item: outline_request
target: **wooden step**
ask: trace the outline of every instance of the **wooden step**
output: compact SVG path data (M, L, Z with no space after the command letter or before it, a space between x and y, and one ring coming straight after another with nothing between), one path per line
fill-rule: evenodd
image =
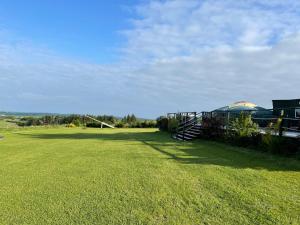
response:
M194 138L190 137L189 137L185 135L184 136L181 134L177 134L176 137L179 138L183 139L184 140L191 140Z
M187 131L186 132L186 133L190 133L196 135L198 135L202 132L198 130L189 130Z
M185 133L184 131L184 135L187 136L194 138L198 136L199 135L191 132L186 131ZM180 133L176 133L182 135L183 135L183 132L178 132Z
M178 132L178 133L173 136L173 138L177 139L182 141L187 140L187 141L192 140L196 138L201 134L202 126L201 124L195 124L197 125L192 125L185 127L181 127Z
M185 141L181 138L177 137L173 138L180 141Z

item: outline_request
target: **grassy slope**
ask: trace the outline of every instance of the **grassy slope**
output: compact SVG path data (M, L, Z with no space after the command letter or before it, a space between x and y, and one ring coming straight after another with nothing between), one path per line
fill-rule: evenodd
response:
M22 130L18 132L4 133L5 139L0 142L0 224L109 224L279 224L300 224L300 162L262 154L211 142L198 141L194 143L179 143L170 139L169 135L162 134L153 129L106 129L102 131L98 129L42 129Z
M7 121L6 119L1 119L0 117L0 131L1 129L14 128L18 126L14 123L8 122Z

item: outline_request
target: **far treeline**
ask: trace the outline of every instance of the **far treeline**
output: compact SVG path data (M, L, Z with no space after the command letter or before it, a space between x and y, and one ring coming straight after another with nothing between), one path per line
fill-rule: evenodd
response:
M30 116L22 117L18 120L17 125L20 126L35 126L56 125L64 125L72 127L78 127L83 126L88 127L92 127L96 128L101 127L101 124L86 117L87 116L74 114L72 115L47 115L38 117L34 116ZM106 115L102 115L98 116L88 115L98 120L109 124L114 126L118 128L156 128L156 120L139 119L133 114L124 117L120 118L114 116Z

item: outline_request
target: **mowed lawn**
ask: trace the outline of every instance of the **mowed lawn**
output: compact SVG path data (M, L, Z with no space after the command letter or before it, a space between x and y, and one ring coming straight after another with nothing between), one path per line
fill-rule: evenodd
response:
M172 140L168 134L161 133L154 129L109 129L53 128L41 129L18 130L0 133L5 136L0 142L0 224L182 224L300 224L300 161L269 155L212 142L198 140L194 142L183 143Z

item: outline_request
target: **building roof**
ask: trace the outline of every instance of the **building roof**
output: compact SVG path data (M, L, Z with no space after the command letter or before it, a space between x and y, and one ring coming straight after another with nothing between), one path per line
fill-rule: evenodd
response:
M266 110L265 108L257 106L256 104L250 102L244 101L239 101L227 106L219 108L213 111L246 111L250 110L253 111L257 111Z

